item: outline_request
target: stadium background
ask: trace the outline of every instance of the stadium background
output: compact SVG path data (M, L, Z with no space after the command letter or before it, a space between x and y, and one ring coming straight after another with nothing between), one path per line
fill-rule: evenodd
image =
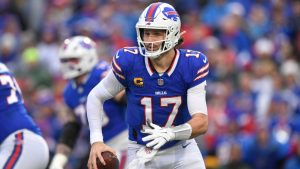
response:
M255 169L300 168L300 82L300 1L296 0L176 0L172 1L164 1L174 5L182 18L182 30L188 31L184 36L185 41L182 47L201 51L208 56L210 63L210 71L207 90L207 100L209 115L209 130L204 136L197 138L208 169L215 169L220 167L224 169L236 166L248 167ZM31 114L40 127L53 155L63 122L67 119L61 94L65 83L60 74L57 52L62 40L73 35L86 35L97 41L100 58L110 61L117 49L126 46L136 45L135 24L140 13L151 1L133 0L0 0L0 61L5 63L16 75L23 93L26 105ZM70 160L67 168L75 168L78 164L83 153L89 151L88 132L83 131Z

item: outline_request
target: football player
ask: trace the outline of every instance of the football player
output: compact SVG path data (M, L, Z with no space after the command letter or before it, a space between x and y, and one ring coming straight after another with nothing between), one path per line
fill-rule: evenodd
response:
M3 63L0 62L0 131L0 169L46 169L49 159L49 150L46 141L42 138L40 130L34 122L32 118L29 116L25 107L20 89L14 76Z
M86 110L85 105L87 96L94 86L100 82L110 68L110 65L106 62L98 59L95 42L89 38L84 36L77 36L66 39L60 47L59 54L63 77L68 80L68 81L63 94L65 103L70 110L69 113L70 119L63 127L59 142L56 149L56 153L50 165L50 169L62 169L66 165L69 156L75 144L82 126L87 125ZM109 145L113 147L117 150L126 150L127 142L128 142L125 138L128 136L127 131L127 126L124 119L124 106L113 99L111 99L106 101L104 105L103 118L102 122L98 122L103 128L104 141ZM120 159L123 164L124 162ZM87 158L88 160L88 153Z
M179 49L177 47L182 41L180 29L181 23L179 16L174 7L166 3L157 2L150 5L143 11L136 25L138 47L127 47L119 50L114 57L112 62L113 70L90 92L87 102L87 108L88 120L90 128L90 141L92 145L88 165L90 169L96 169L96 158L99 158L104 165L105 163L100 153L104 151L111 151L112 148L103 143L101 127L101 122L104 114L103 109L96 109L103 106L104 101L114 96L120 91L125 89L127 98L126 120L129 126L129 139L128 156L129 164L128 168L133 169L151 168L168 169L172 168L183 169L204 169L205 167L202 156L197 144L193 138L205 133L208 127L208 122L206 100L206 93L205 89L207 76L209 71L209 64L205 55L198 51Z

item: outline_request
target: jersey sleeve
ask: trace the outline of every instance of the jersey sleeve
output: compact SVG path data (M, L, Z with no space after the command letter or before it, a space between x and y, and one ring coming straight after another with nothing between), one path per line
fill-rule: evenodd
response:
M122 85L126 87L127 85L127 77L129 72L130 74L130 69L132 62L133 56L130 56L134 54L135 54L135 50L137 53L137 48L131 47L133 48L123 48L117 51L116 55L113 57L112 64L112 68L113 72L117 79Z
M200 84L205 81L209 73L209 63L207 57L202 53L198 52L199 56L200 57L190 57L189 64L189 69L191 73L189 77L190 77L189 79L188 88L191 88L199 84Z

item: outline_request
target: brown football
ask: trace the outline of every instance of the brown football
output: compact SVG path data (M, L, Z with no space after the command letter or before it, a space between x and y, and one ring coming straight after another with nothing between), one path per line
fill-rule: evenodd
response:
M106 152L102 152L102 156L106 163L106 165L103 165L97 157L96 164L97 162L97 168L100 169L118 169L119 167L119 161L116 156L112 153L108 151L104 151Z

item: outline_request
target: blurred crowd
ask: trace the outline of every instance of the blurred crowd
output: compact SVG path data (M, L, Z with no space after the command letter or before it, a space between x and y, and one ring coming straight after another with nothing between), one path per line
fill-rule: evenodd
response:
M186 31L182 47L203 52L208 57L210 64L210 72L207 89L207 100L209 116L209 129L207 133L197 139L208 169L289 169L300 168L300 19L300 0L170 0L165 1L175 6L181 17L182 23L182 30ZM153 1L138 0L0 0L0 61L5 63L15 73L23 93L27 108L40 127L53 154L63 122L68 118L65 114L66 110L63 104L62 93L65 82L62 78L57 54L59 46L65 38L75 35L86 35L97 41L99 57L110 62L116 50L122 47L136 45L135 23L143 9ZM69 163L68 168L74 168L84 152L89 151L88 132L83 131L82 135Z

